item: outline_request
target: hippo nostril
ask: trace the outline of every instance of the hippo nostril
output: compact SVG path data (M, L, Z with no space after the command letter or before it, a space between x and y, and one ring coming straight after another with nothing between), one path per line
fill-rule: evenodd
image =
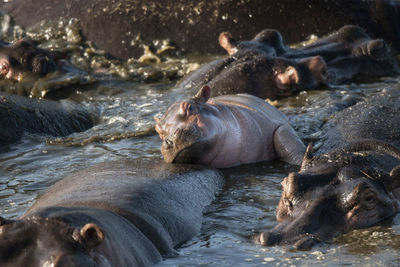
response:
M271 232L263 232L256 237L256 242L259 243L264 246L273 246L279 244L279 243L281 240L281 239L280 235L275 234Z

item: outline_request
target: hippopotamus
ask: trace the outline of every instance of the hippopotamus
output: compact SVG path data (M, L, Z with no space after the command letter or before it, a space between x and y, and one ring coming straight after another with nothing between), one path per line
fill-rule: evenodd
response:
M318 242L331 240L337 236L355 229L371 226L400 212L400 134L398 130L400 126L400 92L396 90L383 90L382 92L336 114L334 118L323 127L322 141L323 145L319 150L317 155L313 155L312 146L308 145L300 170L289 174L282 182L283 192L276 211L276 217L279 224L271 230L258 234L256 240L264 245L285 245L300 249L308 249Z
M80 20L83 35L98 47L119 58L126 59L133 57L139 57L143 52L142 44L148 44L155 40L169 39L178 46L190 52L211 53L222 53L221 48L214 42L222 31L229 29L233 35L243 40L250 39L255 33L267 28L276 29L284 35L289 43L298 42L313 34L323 36L345 25L356 25L366 29L368 34L376 38L383 38L392 44L400 52L400 18L399 14L400 8L398 1L388 0L336 0L330 1L310 0L294 1L290 0L270 1L258 0L239 2L234 0L222 1L191 1L185 0L161 2L154 0L105 0L71 1L57 0L34 1L14 0L2 3L0 9L10 13L19 25L29 27L43 20L54 20L60 17L69 18L76 18Z
M23 80L24 76L28 76L32 75L43 76L48 73L56 71L58 61L66 58L66 54L56 51L52 51L39 48L30 41L28 40L19 40L11 44L0 41L0 77L3 78L18 81Z
M0 132L0 152L4 150L9 145L18 141L24 133L41 134L55 136L66 136L74 132L80 132L92 127L94 124L95 114L90 114L88 110L78 104L71 101L56 101L40 99L34 99L16 95L11 95L6 93L0 92L0 126L2 130Z
M360 27L348 25L331 34L312 43L299 48L289 48L284 44L282 35L276 30L266 29L257 34L252 40L239 42L235 40L229 32L220 33L219 44L228 52L229 57L222 59L218 59L203 66L179 82L177 86L197 90L206 84L214 88L213 96L226 94L247 93L263 98L275 99L279 97L288 96L303 90L314 89L322 85L339 84L362 77L374 77L394 75L400 73L400 69L397 62L390 49L383 39L371 39Z
M37 200L29 210L18 219L12 220L0 218L0 266L150 266L161 260L163 256L176 256L175 248L192 237L200 231L203 210L212 200L223 184L223 178L219 171L200 166L172 164L142 159L103 163L73 174L59 181Z
M261 99L247 94L230 95L210 98L211 90L210 86L205 86L192 98L177 102L170 106L161 118L156 118L156 124L155 128L162 140L161 152L166 162L181 163L193 163L206 165L218 168L225 168L247 163L271 160L277 158L292 164L300 164L305 147L293 128L289 125L287 117L277 109Z
M21 39L9 44L0 40L0 90L13 94L26 95L30 97L47 98L62 98L71 92L72 87L78 84L82 86L95 82L90 77L86 71L77 68L67 60L67 54L60 51L39 48L34 41L27 39Z

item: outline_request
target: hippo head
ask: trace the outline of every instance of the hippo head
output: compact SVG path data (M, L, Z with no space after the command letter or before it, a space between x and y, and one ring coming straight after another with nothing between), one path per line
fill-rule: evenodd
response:
M326 79L331 75L323 58L319 56L310 57L299 59L289 59L282 57L271 57L263 55L259 55L249 52L240 56L232 63L223 69L213 80L209 81L210 86L217 88L219 95L239 93L246 93L257 96L264 99L268 98L272 100L277 98L290 96L302 90L314 89L321 84L325 84Z
M213 136L217 135L214 121L215 107L206 103L210 96L211 90L209 86L204 86L193 98L186 100L174 103L160 119L155 118L156 122L155 128L162 140L161 152L166 162L183 163L198 162L199 158L204 156L211 147Z
M248 41L243 41L239 42L234 39L229 32L222 32L219 37L219 42L220 46L226 50L229 55L244 53L249 52L247 51L262 53L269 56L278 56L284 53L287 49L283 42L283 38L279 32L275 30L267 29L257 34L252 40Z
M24 40L20 40L10 44L0 42L0 77L12 80L20 81L27 75L37 75L42 76L48 73L56 70L57 60L65 58L64 54L60 52L49 51L39 48L29 41Z
M364 142L355 144L345 149L312 158L309 145L301 170L297 173L291 173L282 182L283 192L277 208L276 215L279 224L269 232L262 233L255 238L263 245L285 245L298 249L308 249L318 242L330 240L336 236L358 228L364 228L372 225L399 212L396 190L400 189L400 167L399 163L400 151L386 144L378 142ZM396 167L382 167L389 162Z
M92 223L88 223L79 229L74 228L63 222L53 218L32 217L21 220L13 220L11 221L0 218L0 266L85 266L96 266L95 262L90 255L91 250L96 247L103 241L104 237L102 230L96 225Z

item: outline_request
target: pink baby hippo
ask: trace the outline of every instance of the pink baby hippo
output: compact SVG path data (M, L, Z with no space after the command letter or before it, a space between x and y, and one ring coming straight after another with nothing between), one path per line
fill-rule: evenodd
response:
M166 162L179 163L193 163L206 165L218 168L225 168L243 164L276 159L280 159L289 163L300 165L305 150L305 146L288 122L287 117L277 109L260 98L246 94L229 95L210 98L211 88L205 85L194 97L187 100L177 102L172 105L161 118L155 118L157 123L155 128L162 140L161 152Z

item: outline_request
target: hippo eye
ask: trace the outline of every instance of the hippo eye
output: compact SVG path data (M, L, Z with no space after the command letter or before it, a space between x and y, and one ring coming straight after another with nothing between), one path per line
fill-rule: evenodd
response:
M9 64L5 61L2 61L0 64L0 75L5 75L3 76L7 75L10 69L10 68Z
M173 145L173 142L167 138L165 138L164 141L166 144L166 145L171 146Z
M367 209L372 209L375 205L374 206L376 198L374 193L372 192L368 193L367 193L363 199L363 202Z
M375 201L375 197L371 194L372 195L368 195L364 200L365 202L370 203Z

